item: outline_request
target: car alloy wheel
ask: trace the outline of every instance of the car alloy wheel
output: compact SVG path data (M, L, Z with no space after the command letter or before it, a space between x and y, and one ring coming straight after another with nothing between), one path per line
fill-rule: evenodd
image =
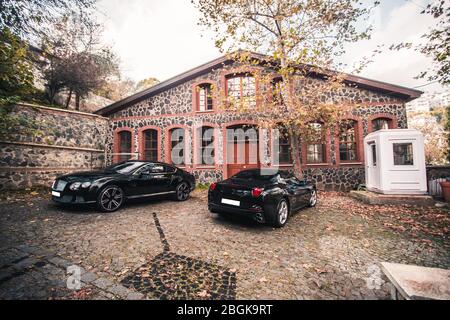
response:
M99 204L101 209L105 211L110 212L117 210L122 205L123 201L123 192L121 188L116 186L107 186L101 193L99 199Z
M184 201L188 198L190 193L190 189L187 183L185 182L183 182L179 184L176 189L176 197L178 201Z
M310 207L314 207L317 203L317 191L313 189L312 191L311 189L311 194L309 204Z
M278 221L280 226L283 226L286 222L288 217L289 209L286 200L283 200L279 203L278 208Z

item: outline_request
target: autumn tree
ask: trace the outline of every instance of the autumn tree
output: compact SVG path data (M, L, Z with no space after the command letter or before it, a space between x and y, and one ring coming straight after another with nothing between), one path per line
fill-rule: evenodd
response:
M38 39L44 34L51 30L50 26L64 15L80 14L83 18L82 23L90 21L89 12L94 6L97 0L0 0L0 29L7 28L15 35L32 41Z
M113 101L118 101L135 93L136 84L133 80L129 79L123 79L119 76L117 77L113 77L106 82L103 86L93 92L98 95L106 98Z
M447 106L445 112L445 122L444 129L446 133L447 137L447 148L446 152L447 156L447 160L450 164L450 106Z
M104 49L96 53L84 52L76 53L70 56L64 73L63 73L65 85L69 91L66 106L68 106L73 93L75 96L75 101L76 109L79 110L80 106L80 100L85 97L90 93L104 86L108 82L108 77L118 72L118 65L114 53L108 49Z
M363 7L359 0L197 0L194 3L201 13L200 24L214 31L216 45L221 51L226 53L242 67L238 72L242 72L262 65L270 67L272 71L269 75L258 71L259 87L255 97L241 97L236 101L229 97L222 97L221 107L229 108L249 114L262 126L269 127L281 126L287 129L290 139L292 157L297 174L301 174L299 155L299 137L306 139L316 139L318 133L312 122L321 121L324 130L331 127L343 113L349 111L349 104L340 93L344 87L345 74L334 71L343 67L338 61L347 43L369 38L370 27L359 29L356 23L369 15L371 7ZM257 52L263 55L251 53Z
M79 109L80 103L80 99L88 95L89 93L99 89L104 86L108 79L118 73L118 60L116 56L109 47L102 44L100 40L102 29L100 25L92 21L89 23L81 23L82 18L77 15L65 16L53 25L53 32L43 38L41 46L49 63L43 67L43 73L47 90L49 101L53 102L55 94L65 88L68 92L66 103L67 108L74 94L76 103L76 108Z
M432 16L435 20L434 26L427 32L422 35L423 41L417 44L410 42L404 42L390 46L390 50L412 49L419 52L432 59L432 65L428 70L424 70L415 77L427 79L431 83L438 82L443 85L447 85L450 84L450 5L448 1L444 0L434 0L425 7L420 14Z
M141 80L136 83L130 79L122 79L120 74L116 77L110 78L104 86L103 86L94 92L99 95L114 101L118 101L135 93L142 91L160 83L158 79L151 77Z
M159 80L153 77L150 77L139 81L136 85L135 90L137 92L144 90L157 84L160 82Z
M448 150L448 133L446 132L444 120L439 123L439 119L431 112L424 112L420 113L412 113L408 114L408 126L422 132L424 136L425 159L427 164L438 165L446 163L446 158Z

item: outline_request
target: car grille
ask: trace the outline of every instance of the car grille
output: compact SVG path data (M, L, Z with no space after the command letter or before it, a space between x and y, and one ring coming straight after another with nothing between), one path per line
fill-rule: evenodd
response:
M57 182L55 188L56 191L63 191L65 188L67 184L67 182L62 180L57 180Z

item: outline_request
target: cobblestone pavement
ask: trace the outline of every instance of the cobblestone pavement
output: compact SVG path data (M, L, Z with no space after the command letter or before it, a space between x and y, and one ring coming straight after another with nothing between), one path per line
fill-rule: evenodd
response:
M378 263L384 261L450 268L448 233L439 239L431 238L425 242L414 239L404 232L397 232L386 227L386 217L379 221L348 212L355 200L336 194L323 195L317 207L302 210L292 216L284 229L274 229L243 218L225 217L210 214L206 207L206 192L196 191L190 200L180 203L165 199L140 201L129 204L120 211L110 214L97 213L93 208L58 208L39 194L23 199L2 200L0 211L0 299L175 299L179 298L202 299L384 299L389 298L389 287L379 270ZM82 266L82 289L77 291L67 289L67 265ZM445 209L435 209L437 215L450 215Z

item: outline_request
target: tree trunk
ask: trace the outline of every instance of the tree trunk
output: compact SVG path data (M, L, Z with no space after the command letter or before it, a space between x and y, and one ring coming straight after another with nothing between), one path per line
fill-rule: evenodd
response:
M54 104L55 90L50 86L51 87L47 87L46 94L49 102L52 106Z
M301 162L300 162L299 137L295 127L294 129L291 124L287 129L289 134L290 139L291 155L294 167L294 174L298 179L302 179L303 177ZM292 94L290 86L295 84L291 84L291 80L283 74L283 100L285 105L288 109L292 109L292 105L293 101L291 94ZM280 60L280 64L282 69L287 70L285 69L289 66L287 65L285 49L281 38L280 43L280 47L282 54Z
M72 89L70 89L68 96L66 100L66 103L65 108L67 109L69 108L70 100L71 102L72 93Z
M299 143L299 137L296 132L291 126L288 130L291 150L291 157L293 162L294 170L294 174L300 181L303 177L301 162Z
M76 103L76 110L78 110L79 112L80 108L80 96L77 92L75 95Z

